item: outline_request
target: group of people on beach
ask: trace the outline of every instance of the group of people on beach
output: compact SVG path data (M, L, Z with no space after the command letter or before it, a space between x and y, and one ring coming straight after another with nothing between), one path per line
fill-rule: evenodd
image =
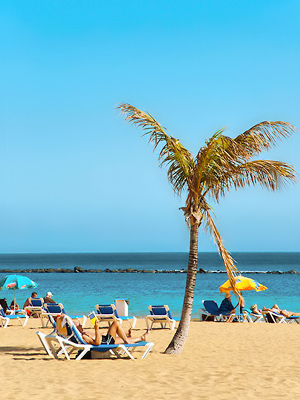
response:
M292 316L300 316L300 313L297 313L283 309L280 309L278 305L276 304L275 304L270 308L263 307L260 311L257 307L257 304L255 304L250 308L253 314L261 314L262 311L266 311L273 312L273 313L281 315L288 318Z
M219 308L220 314L227 315L229 314L229 317L226 322L233 322L236 314L236 310L238 310L240 314L244 313L245 306L245 302L244 298L240 292L238 295L238 304L234 307L231 301L231 293L225 293L225 297L222 302ZM292 316L300 316L300 313L297 313L283 309L280 309L276 303L270 308L263 307L260 311L257 307L257 304L255 304L250 307L251 313L259 315L263 311L267 311L275 313L283 316L288 318Z
M110 326L107 333L103 335L100 334L99 325L99 321L96 321L94 327L94 334L85 331L79 321L76 321L75 324L82 337L83 340L88 344L98 345L103 344L118 344L122 343L129 344L136 343L140 341L146 341L148 334L148 329L143 335L133 338L131 332L131 328L126 333L119 321L114 321ZM30 305L30 300L37 298L37 292L32 292L31 297L27 298L23 306L23 309ZM46 295L43 299L45 303L56 303L52 298L52 293L48 291ZM12 310L19 310L18 304L13 300L8 308ZM57 317L57 321L63 322L64 315L60 315L62 316Z

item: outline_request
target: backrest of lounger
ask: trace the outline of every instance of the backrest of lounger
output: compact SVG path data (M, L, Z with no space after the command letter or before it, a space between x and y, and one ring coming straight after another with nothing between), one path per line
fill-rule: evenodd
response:
M115 306L113 304L109 305L101 305L97 304L96 307L96 311L97 309L98 314L110 315L115 313Z
M205 308L210 314L214 315L218 315L219 313L219 308L216 302L212 300L205 300L204 299L203 304Z
M45 310L49 313L57 314L64 313L65 313L63 306L60 302L60 304L54 303L45 303L44 306Z
M169 307L165 305L151 305L153 306L149 306L149 308L151 315L156 315L160 316L164 315L168 315L169 311Z
M68 330L70 330L73 334L72 338L70 340L76 343L85 344L87 343L82 339L82 338L81 334L70 317L69 316L65 316L66 320L66 325Z
M43 298L29 298L29 302L30 306L35 307L43 307L44 302Z

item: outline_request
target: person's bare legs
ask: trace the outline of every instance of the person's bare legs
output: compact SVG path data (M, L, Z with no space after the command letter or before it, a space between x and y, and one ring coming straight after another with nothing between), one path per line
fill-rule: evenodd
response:
M123 328L119 322L118 321L114 321L112 325L110 327L108 331L108 332L114 339L116 344L124 343L129 344L136 343L140 341L143 341L147 339L148 331L148 329L142 337L132 338L131 336L127 336ZM129 330L129 334L131 335L131 330Z
M100 345L102 340L102 335L100 333L99 328L99 324L100 326L98 319L95 323L94 327L95 331L95 335L94 342L95 345Z

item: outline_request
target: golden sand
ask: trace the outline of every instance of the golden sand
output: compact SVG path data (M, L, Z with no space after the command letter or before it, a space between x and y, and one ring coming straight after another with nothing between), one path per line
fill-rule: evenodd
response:
M154 342L155 346L145 360L113 359L57 361L46 355L35 333L38 329L47 332L51 330L40 328L40 320L30 319L27 327L11 326L5 329L0 328L0 353L1 399L70 399L80 398L85 399L234 399L300 399L300 324L268 324L264 323L250 324L233 324L192 321L187 342L181 355L166 355L162 354L174 334L170 330L154 329L149 333L149 340ZM145 327L145 320L139 319L137 329L133 331L133 336L139 335ZM140 357L141 353L135 352L136 356Z

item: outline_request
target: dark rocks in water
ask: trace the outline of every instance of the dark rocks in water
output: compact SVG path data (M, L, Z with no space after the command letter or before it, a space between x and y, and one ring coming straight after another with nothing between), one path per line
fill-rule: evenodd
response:
M103 270L99 269L84 269L75 265L74 269L66 268L48 268L26 269L23 270L19 269L15 270L5 269L1 269L0 273L10 274L29 273L105 273L143 273L141 274L149 273L153 274L155 273L162 274L187 273L187 269L175 270L145 270L147 269L139 270L131 268L123 269L116 269L112 270L108 268ZM300 274L300 271L293 270L285 271L273 270L275 271L260 271L257 270L253 271L241 271L242 274ZM205 270L200 267L197 273L216 274L226 274L226 270Z

